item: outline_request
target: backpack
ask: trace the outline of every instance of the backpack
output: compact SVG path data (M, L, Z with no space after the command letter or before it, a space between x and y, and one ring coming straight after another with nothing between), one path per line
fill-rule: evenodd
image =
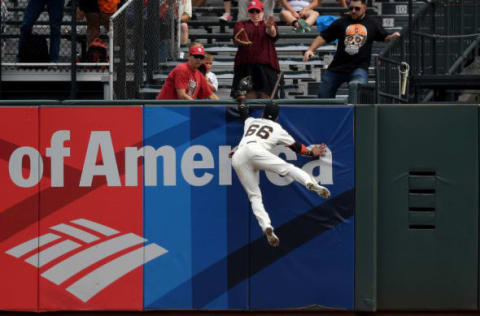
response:
M108 62L107 47L104 43L101 38L95 38L90 44L87 50L87 57L86 55L87 62L98 63Z
M31 62L29 63L38 62L49 62L50 60L47 42L46 38L35 34L24 35L26 36L23 39L22 44L19 48L18 58L19 62Z

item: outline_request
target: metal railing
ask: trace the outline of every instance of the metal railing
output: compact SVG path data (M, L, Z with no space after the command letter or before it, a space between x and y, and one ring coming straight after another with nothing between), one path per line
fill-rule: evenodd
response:
M138 98L139 91L144 82L153 80L153 75L161 71L161 63L166 62L168 58L177 58L179 49L179 20L176 16L178 4L175 0L151 0L147 2L143 0L129 0L110 18L110 54L112 62L110 65L111 99L127 99Z
M76 14L77 2L73 0L71 7L65 8L61 25L59 61L55 63L49 62L34 62L26 63L17 61L20 32L20 28L23 22L25 10L29 0L20 0L12 2L8 1L8 11L3 1L0 19L0 95L2 91L2 80L10 80L4 76L7 72L10 76L22 69L30 70L41 76L45 69L49 69L49 78L44 80L65 80L65 74L70 74L71 91L70 98L75 99L77 95L77 81L78 73L82 73L82 81L92 80L96 81L101 80L109 83L109 89L105 90L105 98L110 99L125 99L138 97L139 87L149 78L161 71L161 64L169 58L177 58L179 53L179 27L178 6L179 0L127 0L110 19L108 34L104 33L99 36L108 42L109 62L85 62L87 48L87 24L83 21L78 21L74 18ZM33 33L50 40L50 29L49 16L45 10L33 24ZM59 74L52 77L52 72Z
M382 103L407 103L417 100L427 102L433 93L427 90L417 91L411 87L412 78L416 76L458 73L462 63L466 59L465 52L471 53L478 44L480 36L480 0L433 0L426 2L416 14L410 18L410 25L402 30L402 36L390 43L377 59L376 83L377 87L377 102ZM409 68L406 89L402 89L402 67L408 64Z
M375 84L360 84L355 82L349 84L349 88L348 103L356 105L361 104L375 104L377 103L376 99Z

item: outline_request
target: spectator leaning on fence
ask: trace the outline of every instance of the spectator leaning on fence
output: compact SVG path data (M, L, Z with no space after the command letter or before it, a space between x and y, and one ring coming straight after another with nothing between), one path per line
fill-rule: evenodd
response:
M234 75L231 94L232 97L239 98L239 86L243 78L250 77L252 84L252 90L246 94L245 98L269 98L272 92L280 70L279 63L275 47L275 43L278 39L278 28L274 21L273 16L269 16L266 21L264 18L263 5L259 0L250 1L248 9L249 20L236 22L234 29L234 41L238 48L235 58L234 69Z
M33 26L46 6L48 11L50 28L50 48L49 53L51 62L58 62L60 46L61 24L63 18L64 4L64 0L30 0L24 12L23 22L20 28L19 51L23 43L29 35L31 35Z
M203 45L195 42L190 46L189 53L188 62L177 65L170 73L156 99L164 99L168 100L175 99L193 100L198 99L211 99L218 100L218 97L214 94L209 85L206 78L198 69L203 63L205 56L205 51Z
M345 82L356 82L364 84L368 82L368 69L370 62L373 41L381 41L390 42L393 38L401 36L398 32L389 35L385 29L375 20L366 15L366 0L351 0L349 7L350 14L335 21L315 39L308 50L304 53L304 61L315 55L314 52L317 48L327 43L338 39L338 44L336 53L332 62L322 76L322 82L320 86L318 96L321 98L334 98L340 85Z

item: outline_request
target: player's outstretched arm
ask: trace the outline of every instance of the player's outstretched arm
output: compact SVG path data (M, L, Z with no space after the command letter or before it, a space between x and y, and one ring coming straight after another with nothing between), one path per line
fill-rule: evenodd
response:
M289 146L288 147L293 150L293 151L302 155L307 156L314 158L317 158L321 156L325 155L326 149L326 144L322 143L321 145L312 147L312 149L311 150L307 149L305 145L297 142L295 142L295 143Z

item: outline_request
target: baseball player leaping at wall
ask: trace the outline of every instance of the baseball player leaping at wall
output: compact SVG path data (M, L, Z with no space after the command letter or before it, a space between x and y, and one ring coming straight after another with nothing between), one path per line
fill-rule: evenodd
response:
M296 142L290 134L282 128L282 126L276 122L279 112L279 108L277 104L272 103L265 106L262 118L258 118L248 117L248 108L242 104L239 107L239 112L241 116L245 121L244 130L244 134L236 150L229 155L232 157L232 165L236 172L240 181L246 192L250 201L253 212L269 244L274 247L279 246L279 239L274 232L268 213L266 211L262 202L262 195L259 186L259 170L271 171L283 176L289 176L305 186L308 189L315 192L323 198L330 198L330 191L326 188L321 186L305 171L287 162L269 151L278 144L282 144L287 146L295 152L307 156L317 158L324 155L326 146L325 143L314 147L310 150L306 149L305 145Z

